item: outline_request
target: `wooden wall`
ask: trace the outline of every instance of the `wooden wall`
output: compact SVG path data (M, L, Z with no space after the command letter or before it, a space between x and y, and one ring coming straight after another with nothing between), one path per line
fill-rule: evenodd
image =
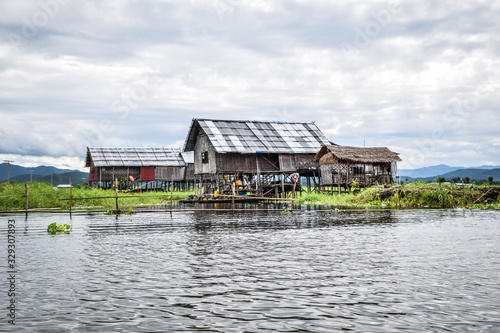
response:
M184 180L185 176L186 167L156 167L155 170L155 180L160 181L171 181L173 175L174 180L177 181Z
M195 174L215 174L217 171L217 166L216 153L214 148L208 138L205 134L200 134L197 139L194 151L194 162ZM202 163L202 153L208 152L208 163Z
M392 176L391 163L371 164L348 164L341 163L339 164L320 164L321 178L321 185L334 185L338 184L339 178L339 174L338 170L340 167L341 184L350 183L354 180L356 180L360 186L371 186L377 184L389 184L393 182Z
M194 175L195 167L194 163L188 163L187 168L186 166L185 179L187 181L194 181Z
M248 154L229 153L225 154L219 154L219 159L218 170L222 172L228 172L226 173L236 172L257 173L257 158L258 160L260 172L279 171L279 160L277 154L265 154L261 153L257 154Z
M117 177L119 180L125 178L127 180L130 174L133 177L138 180L140 179L140 167L100 167L97 173L97 181L114 181Z
M316 169L317 167L313 162L315 154L279 154L280 171L287 172L296 172L300 170Z

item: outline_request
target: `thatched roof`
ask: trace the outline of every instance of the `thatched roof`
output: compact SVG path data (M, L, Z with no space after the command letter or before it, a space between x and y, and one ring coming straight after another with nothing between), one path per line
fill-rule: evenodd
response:
M397 153L391 151L385 147L373 147L367 148L332 145L324 145L319 152L315 155L314 163L327 164L339 163L347 162L351 163L370 164L389 163L396 162L401 160Z

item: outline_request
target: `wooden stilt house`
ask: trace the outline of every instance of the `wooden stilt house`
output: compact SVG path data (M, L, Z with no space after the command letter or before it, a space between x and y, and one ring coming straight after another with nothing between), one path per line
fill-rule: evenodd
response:
M205 191L229 191L228 185L235 183L240 191L246 193L250 192L259 195L273 195L287 191L290 183L290 175L296 173L306 177L313 177L318 176L317 166L313 164L314 156L321 147L329 142L325 136L314 123L255 121L218 120L204 119L193 119L185 144L184 151L194 151L194 175L204 186Z
M89 177L89 182L90 186L102 188L111 188L116 178L124 186L136 185L155 188L164 188L167 186L181 187L178 185L186 181L186 169L187 165L182 156L179 148L87 148L86 162L85 166L90 168Z
M340 187L349 188L354 182L360 187L367 187L382 184L392 184L397 174L397 162L401 160L397 153L395 153L384 147L379 147L367 148L333 145L324 145L315 157L314 162L319 163L321 172L321 187L337 187L340 192Z

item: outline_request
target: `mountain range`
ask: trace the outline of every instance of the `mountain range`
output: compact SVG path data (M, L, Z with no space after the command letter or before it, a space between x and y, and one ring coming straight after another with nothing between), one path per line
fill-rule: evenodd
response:
M41 166L30 168L12 164L10 164L9 171L9 181L14 182L29 182L30 180L51 183L55 186L62 184L69 184L71 178L72 183L76 185L81 184L88 180L88 173L82 172L78 170L65 169L61 169L51 166ZM7 182L7 163L2 163L0 166L0 182Z
M462 178L467 177L472 180L487 180L490 176L496 181L500 180L500 166L493 166L465 167L454 167L441 164L439 165L415 169L400 169L399 172L400 179L404 181L406 179L410 180L431 181L435 180L439 176L447 179Z

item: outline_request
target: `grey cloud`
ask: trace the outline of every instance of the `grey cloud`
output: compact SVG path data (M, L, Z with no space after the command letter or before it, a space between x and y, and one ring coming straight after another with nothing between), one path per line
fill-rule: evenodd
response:
M426 157L426 162L444 162L463 153L465 165L473 163L470 146L485 146L476 152L484 160L491 159L491 151L498 151L492 140L500 124L497 115L499 107L498 93L499 62L498 58L499 6L486 3L467 2L458 4L453 2L405 1L401 6L402 11L390 17L390 23L347 59L341 48L342 43L352 43L357 32L376 20L373 15L387 9L391 2L365 2L333 3L325 1L203 1L194 0L178 2L140 1L109 2L93 1L68 3L32 38L28 38L17 48L9 44L8 34L22 34L24 18L29 18L41 8L36 1L19 4L10 3L0 15L0 114L9 119L0 129L5 139L0 145L0 152L42 156L82 156L84 146L157 145L184 140L192 117L305 121L314 120L333 142L361 145L364 138L370 146L389 146L408 156L418 153L420 140L433 140L433 133L444 129L447 135L436 141L448 143L458 138L468 144L462 147L434 149ZM476 90L481 81L489 77L493 80L492 93L480 98L471 118L458 124L442 118L455 102L475 101ZM159 81L142 96L134 95L149 72Z

